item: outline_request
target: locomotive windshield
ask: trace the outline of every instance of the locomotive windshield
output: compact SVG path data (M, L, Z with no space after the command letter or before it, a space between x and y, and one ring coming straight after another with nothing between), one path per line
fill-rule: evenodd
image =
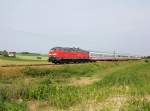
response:
M64 47L55 47L50 50L52 51L59 50L67 52L81 52L88 53L88 51L78 48L72 47L74 48Z

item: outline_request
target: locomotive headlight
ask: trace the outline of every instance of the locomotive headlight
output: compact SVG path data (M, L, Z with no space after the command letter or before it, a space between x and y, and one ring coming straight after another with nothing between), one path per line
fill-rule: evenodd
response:
M57 54L55 53L51 54L55 56Z
M49 55L51 56L55 56L57 54L55 53L50 53Z
M49 56L56 56L56 53L50 53Z

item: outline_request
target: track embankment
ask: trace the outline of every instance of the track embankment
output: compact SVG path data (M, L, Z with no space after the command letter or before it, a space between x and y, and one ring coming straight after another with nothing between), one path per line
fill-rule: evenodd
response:
M17 65L13 64L8 64L10 65L0 65L0 67L19 67L32 66L43 66L56 65L54 64L21 64Z

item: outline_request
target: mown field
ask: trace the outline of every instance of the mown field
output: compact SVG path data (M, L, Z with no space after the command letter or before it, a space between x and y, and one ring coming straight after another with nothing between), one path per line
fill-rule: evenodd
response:
M19 59L30 60L47 60L48 59L48 55L38 55L34 54L36 55L30 54L18 54L15 56ZM40 59L37 58L40 57Z
M47 64L48 63L47 60L48 62L48 57L45 55L39 55L41 56L37 55L33 55L21 54L17 54L15 58L13 57L4 57L0 55L0 66L5 66L10 65L8 66L13 65L22 65L37 64L41 64L39 63L43 64ZM38 59L38 57L41 57L41 59Z
M0 66L0 111L150 111L150 62L145 62L142 60L138 61L110 62L103 62L80 64L70 64L58 65L34 66L10 67L4 67ZM34 63L44 64L48 61L25 61L15 60L15 61L3 59L1 57L0 64L4 65L13 64L21 62L24 64L35 62Z

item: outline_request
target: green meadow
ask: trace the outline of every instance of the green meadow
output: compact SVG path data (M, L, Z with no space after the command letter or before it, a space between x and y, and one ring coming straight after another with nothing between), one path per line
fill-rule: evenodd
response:
M146 62L143 59L138 61L128 61L106 62L102 62L79 64L66 64L62 65L34 66L10 67L0 67L0 111L150 111L150 61ZM14 63L14 61L1 58L0 64L10 64ZM16 62L20 62L35 63L44 64L48 61L24 61L16 60Z

